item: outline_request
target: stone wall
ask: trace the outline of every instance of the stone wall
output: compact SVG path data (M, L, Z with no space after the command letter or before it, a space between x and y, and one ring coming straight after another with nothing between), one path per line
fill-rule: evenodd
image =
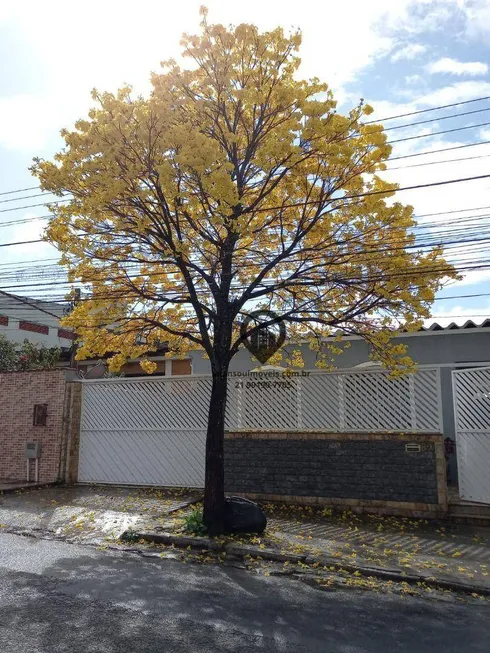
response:
M65 475L65 479L68 484L76 483L78 479L78 470L81 421L82 393L82 383L68 383L70 393L69 396L67 420L66 421L66 454L64 463Z
M447 506L443 436L439 434L322 433L304 432L235 432L227 434L225 442L225 480L227 493L238 494L265 500L344 506L361 510L403 514L425 514L444 513Z
M27 475L25 455L25 442L41 442L41 455L39 459L39 483L48 483L64 480L68 452L67 443L71 427L70 422L73 414L72 403L72 387L79 384L66 383L64 370L52 370L48 371L16 372L0 374L0 479L24 481ZM37 404L47 405L46 425L34 425L34 406ZM34 482L35 460L30 461L30 480Z

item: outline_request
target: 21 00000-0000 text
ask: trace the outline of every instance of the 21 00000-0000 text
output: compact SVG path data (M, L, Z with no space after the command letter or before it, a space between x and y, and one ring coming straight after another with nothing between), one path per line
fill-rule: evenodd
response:
M277 380L275 381L249 381L245 382L241 381L235 381L235 388L292 388L294 384L290 381L284 380Z

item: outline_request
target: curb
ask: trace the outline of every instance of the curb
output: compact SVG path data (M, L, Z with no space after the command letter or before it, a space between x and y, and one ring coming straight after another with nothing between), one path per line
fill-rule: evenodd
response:
M202 501L204 499L201 497L198 497L191 499L180 504L169 510L164 514L169 515L183 509L196 504Z
M197 550L203 550L224 551L224 544L214 541L204 537L182 536L169 533L137 532L133 535L133 531L129 531L135 540L142 540L159 544L174 546L181 548L186 548L190 547ZM124 541L127 531L120 536Z
M0 489L0 497L5 494L10 494L14 493L19 492L23 493L36 490L45 489L56 487L66 487L65 483L58 481L47 483L34 483L26 484L15 487Z
M269 549L263 549L250 545L240 545L232 543L227 544L204 537L180 535L176 535L169 533L163 533L144 532L134 534L134 539L149 542L173 546L180 548L190 548L201 551L206 550L217 552L222 552L235 557L244 558L248 555L272 561L283 562L287 561L292 563L305 562L307 558L306 554L285 553ZM120 538L124 540L124 533Z
M228 556L243 559L249 556L275 562L303 563L309 566L318 563L323 566L334 567L336 571L357 572L366 577L375 577L385 581L404 582L412 585L422 583L436 589L445 589L465 593L477 593L484 596L490 596L490 586L482 586L420 574L408 573L395 569L353 564L349 562L343 563L337 558L322 555L317 557L305 554L285 553L266 548L262 549L252 545L240 545L232 543L227 544L204 537L197 537L164 533L143 532L137 534L137 538L150 542L184 548L189 548L202 551L206 550L224 553Z

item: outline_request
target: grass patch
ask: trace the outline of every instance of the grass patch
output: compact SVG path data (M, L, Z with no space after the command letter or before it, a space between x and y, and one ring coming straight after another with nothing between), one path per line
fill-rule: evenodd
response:
M207 534L207 529L204 523L203 518L203 513L202 509L198 508L193 508L188 514L183 517L183 528L184 532L195 535L202 536Z
M129 529L122 534L120 539L124 542L129 543L134 543L138 541L139 539L139 535L136 531Z

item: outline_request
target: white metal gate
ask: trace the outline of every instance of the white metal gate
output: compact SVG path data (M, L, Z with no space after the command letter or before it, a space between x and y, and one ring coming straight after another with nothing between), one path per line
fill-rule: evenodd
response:
M143 485L199 487L204 485L205 428L207 417L211 380L207 378L191 379L186 380L152 379L117 379L83 383L83 396L79 462L79 481Z
M490 367L453 371L453 390L459 487L460 498L468 500L485 503L490 503Z
M204 482L205 439L211 380L208 375L168 378L110 379L83 381L83 395L79 461L79 481L147 485L202 487ZM226 419L228 429L294 430L320 430L334 432L367 431L421 431L438 432L442 430L440 407L440 378L437 369L425 369L413 375L390 379L384 371L310 372L294 377L250 375L230 377Z

